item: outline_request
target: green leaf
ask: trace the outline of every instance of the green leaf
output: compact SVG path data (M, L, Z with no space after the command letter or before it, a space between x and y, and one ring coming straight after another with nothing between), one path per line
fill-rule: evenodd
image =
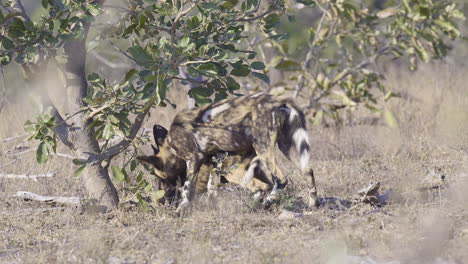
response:
M301 66L298 62L291 60L289 60L285 59L281 61L274 67L277 69L287 71L296 71L301 70Z
M404 7L406 12L410 13L411 11L411 9L409 5L408 0L402 0L403 4Z
M372 105L365 103L367 104L364 104L365 107L372 112L376 113L380 113L381 111L380 109Z
M5 36L1 36L0 39L1 37L1 44L2 44L4 49L9 50L11 50L15 48L14 42L6 37Z
M126 177L125 176L125 175L119 167L112 165L111 168L112 173L114 180L118 183L120 183L124 181Z
M296 0L296 2L304 4L306 6L311 7L315 7L316 4L315 1L309 0Z
M138 29L142 29L144 26L146 21L145 20L145 16L143 14L139 14L138 25L136 28Z
M226 86L227 84L228 89L232 91L240 89L240 85L231 77L227 77L226 79L227 81Z
M228 96L228 94L224 91L217 91L215 95L215 97L214 102L218 102L227 98Z
M179 44L179 46L183 48L187 46L189 44L190 40L191 39L187 36L186 36L182 38Z
M386 121L387 125L391 128L397 128L398 126L398 122L394 115L391 111L387 110L386 109L383 113L385 121Z
M386 102L390 99L395 96L394 92L393 91L389 91L384 97L384 101Z
M416 53L418 54L419 58L421 58L424 62L428 63L430 58L429 55L429 54L426 50L421 44L419 41L415 41L413 42L414 46L415 50L416 48Z
M258 78L268 84L270 84L270 81L269 77L265 74L256 72L252 72L252 75Z
M256 70L261 70L265 69L265 64L263 62L257 61L258 62L253 62L251 65L252 68Z
M159 190L155 191L151 193L151 197L153 202L158 201L164 197L165 195L165 191L163 190Z
M125 76L124 80L125 82L131 80L135 79L133 78L137 76L138 72L136 69L132 69L128 71Z
M114 134L114 129L112 124L108 123L106 123L103 130L103 134L102 135L103 139L108 140L113 137L115 133Z
M85 5L87 9L93 17L94 16L98 16L100 13L100 8L97 8L99 7L92 5L94 4L89 4Z
M323 117L323 112L324 111L320 110L318 111L317 111L313 119L313 123L312 121L313 126L319 126L321 124Z
M41 0L42 7L43 6L46 10L48 8L49 0Z
M252 52L254 53L250 53L248 56L248 59L254 59L256 57L257 53L256 52Z
M460 32L457 27L448 21L444 21L440 19L436 19L434 22L436 24L444 30L455 35L456 37L460 36Z
M87 163L87 161L83 159L73 159L72 162L76 165L83 165Z
M84 165L80 166L74 173L74 177L75 175L76 177L80 175L86 167L86 165Z
M213 93L214 92L212 88L204 87L194 87L189 90L189 93L193 94L197 94L206 97L211 96Z
M191 96L195 100L198 105L203 105L212 102L210 98L207 98L213 94L213 89L207 87L205 88L199 87L195 87L189 90L189 92L190 98Z
M464 20L465 18L464 13L457 9L454 9L451 13L450 11L450 16L454 18Z
M219 72L218 69L215 64L211 63L206 63L199 65L196 69L201 75L212 77L218 75Z
M139 172L136 177L137 178L135 178L137 183L141 182L143 179L143 173L144 172L140 171Z
M231 74L235 76L244 77L248 76L249 75L251 71L249 66L244 64L240 65L236 64L232 66L236 68L233 69L231 70Z
M132 173L136 168L137 164L136 160L132 160L130 164L130 169Z
M153 187L153 186L149 184L145 181L144 180L144 185L145 185L144 189L145 193L146 191L147 193L152 191Z
M333 93L344 105L349 106L355 106L358 104L355 102L344 93L345 92L339 91L334 91Z
M128 49L128 50L131 55L135 61L135 62L144 67L150 67L154 65L155 63L151 55L150 55L140 46L134 46L129 48Z
M43 164L46 162L47 162L49 154L48 148L46 142L41 142L38 147L36 153L36 159L39 164Z
M277 14L274 13L267 16L263 19L264 23L265 23L263 29L266 33L268 33L274 30L275 26L279 24L280 20L280 16Z
M208 11L210 11L214 9L218 9L218 5L214 3L206 2L202 2L201 4L200 2L200 6L203 10Z

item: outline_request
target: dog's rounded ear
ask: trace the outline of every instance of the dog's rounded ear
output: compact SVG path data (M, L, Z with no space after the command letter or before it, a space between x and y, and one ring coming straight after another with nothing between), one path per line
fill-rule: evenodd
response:
M168 133L167 129L159 125L154 125L153 128L153 134L155 141L158 146L161 146L164 142L166 138Z

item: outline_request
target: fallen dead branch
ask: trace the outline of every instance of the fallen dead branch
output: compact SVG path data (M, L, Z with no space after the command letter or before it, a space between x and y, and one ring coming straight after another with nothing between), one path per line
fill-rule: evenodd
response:
M44 196L29 192L22 191L18 191L14 196L15 197L26 200L31 200L49 203L53 203L70 204L79 205L81 201L82 200L78 197L70 197L50 196Z
M56 175L56 173L54 172L48 172L44 174L37 174L33 175L23 174L20 175L16 174L0 174L0 178L13 179L31 179L35 181L37 181L37 178L43 178L52 177Z
M15 157L23 155L29 153L34 152L35 150L28 147L23 146L21 147L13 149L15 150L10 150L5 153L7 157ZM72 155L63 153L52 153L54 152L50 153L50 154L55 156L70 159L74 159L74 157Z
M8 138L2 139L2 142L7 142L15 139L20 138L27 136L27 134L23 134L19 135L16 135Z

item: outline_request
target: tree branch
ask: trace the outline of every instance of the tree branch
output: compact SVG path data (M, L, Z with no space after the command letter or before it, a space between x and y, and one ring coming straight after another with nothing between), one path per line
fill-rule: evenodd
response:
M180 64L180 66L185 66L190 64L205 63L212 62L212 60L202 60L198 61L187 61L183 63Z
M391 48L391 44L387 44L376 52L375 54L367 59L356 65L354 67L348 68L342 71L342 72L335 76L335 79L329 84L328 89L324 89L318 96L311 98L311 105L313 102L317 102L325 96L328 95L332 87L345 78L349 75L363 68L372 63L381 56L389 49Z
M29 22L30 20L31 22L31 20L27 14L25 9L23 5L21 0L16 0L14 5L18 7L16 8L19 9L24 19Z
M187 78L183 78L178 76L174 76L170 78L175 79L183 81L187 81L193 83L202 84L206 84L207 82L207 80L203 81L199 81L195 79Z
M314 53L315 53L315 45L317 41L324 22L326 17L327 16L330 5L328 3L327 6L325 10L322 9L322 15L321 17L313 38L312 43L308 45L308 51L306 55L306 58L302 66L303 73L304 72L306 72L310 66L311 61ZM294 98L296 98L303 88L305 83L304 76L304 74L300 74L293 97Z
M184 10L179 12L178 13L175 18L172 24L170 31L171 39L172 43L175 43L176 39L175 32L176 34L176 26L180 19L191 11L198 3L198 1L195 1L191 6ZM181 9L183 6L182 4L182 6Z
M249 22L262 18L273 11L275 10L272 8L270 8L263 13L257 16L250 18L241 18L236 21L245 22Z
M124 139L115 145L111 147L105 151L101 153L96 155L92 155L88 158L87 162L93 164L101 161L110 159L121 153L127 148L128 148L133 141L142 125L144 120L146 116L149 111L150 110L143 112L136 116L135 122L132 126L128 137Z

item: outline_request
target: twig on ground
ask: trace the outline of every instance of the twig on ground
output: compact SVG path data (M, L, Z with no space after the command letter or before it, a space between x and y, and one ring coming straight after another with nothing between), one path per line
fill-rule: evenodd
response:
M27 200L31 200L49 203L53 203L72 204L76 204L76 205L80 204L81 199L78 197L70 197L50 196L44 196L29 192L22 191L18 191L14 196L15 197L21 198Z
M7 151L5 154L10 157L14 157L18 156L32 152L36 151L35 150L28 147L27 147L20 149L24 151L14 152L14 150ZM61 153L53 153L53 152L49 154L52 155L64 158L70 159L74 159L75 157L69 154Z
M55 176L57 174L54 172L48 172L45 174L38 174L34 175L22 174L21 175L15 174L0 174L0 178L13 179L31 179L35 181L37 181L37 178L46 178Z
M16 135L8 138L2 139L2 142L6 142L19 138L27 136L29 134L24 133L26 134Z
M0 100L0 114L5 104L6 98L6 84L4 72L3 67L4 66L0 65L0 74L1 72L3 82L2 87L2 92Z

